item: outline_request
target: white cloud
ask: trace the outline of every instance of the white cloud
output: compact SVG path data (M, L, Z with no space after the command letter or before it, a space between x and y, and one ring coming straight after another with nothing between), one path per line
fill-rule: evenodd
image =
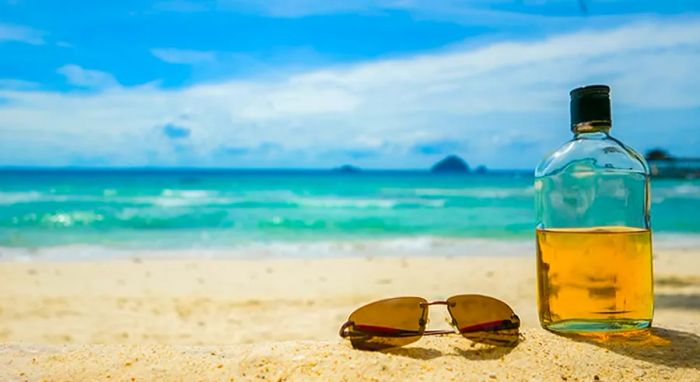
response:
M393 8L394 3L401 6L400 2L394 1L376 1L366 0L342 1L331 0L327 1L309 0L273 0L269 1L249 0L220 0L216 3L222 8L231 8L261 12L268 15L279 17L298 17L310 15L369 10L387 8Z
M38 30L29 27L4 23L0 23L0 42L7 41L16 41L34 45L39 45L44 44L43 37L44 33Z
M158 10L166 11L179 12L201 12L210 9L211 5L208 1L201 0L197 1L177 0L171 0L167 1L161 1L154 4L154 8Z
M5 149L0 154L0 164L35 164L110 163L116 165L170 165L331 166L357 158L361 166L424 167L432 159L411 150L425 142L439 142L446 147L465 147L468 161L496 167L529 167L568 135L568 90L578 85L602 82L612 84L615 109L623 114L639 110L653 110L660 116L700 107L700 99L696 95L700 79L700 20L674 20L624 26L613 30L591 30L527 42L501 42L486 46L315 70L274 80L265 78L198 84L180 89L162 89L152 85L127 88L118 86L111 76L85 75L85 70L73 65L72 81L88 85L109 83L113 86L93 94L67 94L37 91L0 90L0 96L13 101L0 108L0 142ZM174 142L161 133L168 123L189 131L187 136ZM633 131L650 143L659 144L659 136L651 134L657 126L639 127ZM675 142L683 149L699 143L698 138L686 137ZM664 131L670 137L688 127L665 126ZM276 147L272 150L257 150L261 147Z
M117 86L119 84L114 77L110 74L102 71L85 69L77 65L69 64L70 65L65 65L57 69L58 73L66 77L67 81L71 84L76 86L88 88L105 88Z
M566 27L577 21L585 19L590 23L591 19L586 13L585 9L589 8L574 0L546 0L517 1L521 7L527 7L529 12L499 10L498 6L507 6L514 1L494 0L356 0L351 1L333 0L217 0L201 7L202 3L178 2L181 6L168 8L184 12L202 11L206 9L229 10L257 13L273 17L286 18L293 18L317 15L348 13L380 14L384 12L401 11L408 12L417 18L445 20L458 23L465 22L473 26L516 25L538 28L545 24L555 24ZM555 3L558 10L568 10L568 17L540 14L536 13ZM635 0L630 0L628 8L633 8ZM596 16L596 18L606 19L611 17ZM621 16L615 16L618 20Z
M34 82L22 80L14 79L8 79L0 78L0 89L29 89L38 88L39 84Z
M177 64L193 64L211 62L216 59L216 52L193 50L188 50L168 48L156 48L151 50L152 54L161 60L165 62Z
M152 8L163 11L191 13L218 10L227 10L259 12L273 17L298 17L319 14L325 14L352 11L362 11L378 9L403 7L402 2L390 1L352 0L354 1L318 0L271 0L267 1L255 0L222 0L200 1L178 0L156 2Z

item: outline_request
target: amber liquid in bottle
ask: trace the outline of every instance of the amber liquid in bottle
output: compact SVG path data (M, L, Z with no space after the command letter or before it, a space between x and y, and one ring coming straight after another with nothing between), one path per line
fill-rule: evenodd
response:
M653 298L651 233L649 229L626 227L592 227L594 228L538 229L536 233L537 239L538 295L539 316L544 327L557 331L588 332L643 329L650 326L653 314Z

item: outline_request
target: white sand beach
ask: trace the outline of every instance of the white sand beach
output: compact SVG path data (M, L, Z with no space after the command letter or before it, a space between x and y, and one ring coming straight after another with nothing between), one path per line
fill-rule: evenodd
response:
M170 380L353 380L580 381L654 381L659 380L700 381L700 249L689 250L667 249L655 253L656 308L654 328L649 334L625 339L564 338L541 329L537 321L534 256L429 257L425 256L372 257L367 255L324 259L277 259L255 260L213 259L150 259L136 252L131 258L94 261L7 260L0 264L0 381L106 380L127 381ZM356 351L337 335L338 328L355 308L382 297L413 295L436 299L464 293L482 293L507 301L523 320L522 341L514 348L492 348L474 344L457 335L424 338L408 347L382 352ZM429 328L447 328L446 311L437 307L431 310Z

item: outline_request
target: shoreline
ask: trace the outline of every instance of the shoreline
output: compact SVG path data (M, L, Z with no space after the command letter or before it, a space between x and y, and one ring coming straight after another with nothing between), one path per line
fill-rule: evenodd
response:
M61 261L112 260L136 258L171 259L239 259L244 260L257 259L261 260L296 259L341 258L361 256L382 257L423 256L448 257L469 257L480 256L484 253L495 253L501 256L515 257L535 255L535 240L533 231L533 238L455 238L425 235L384 238L325 240L252 242L226 246L196 246L185 248L163 248L123 247L88 244L75 244L39 247L16 247L0 246L0 261ZM653 251L691 251L700 247L700 234L653 233Z

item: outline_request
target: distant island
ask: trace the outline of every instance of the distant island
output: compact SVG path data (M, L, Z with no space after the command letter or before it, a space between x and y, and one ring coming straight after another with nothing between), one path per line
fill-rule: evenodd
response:
M645 157L649 165L652 176L670 178L685 178L689 179L696 178L700 178L700 158L684 158L671 156L668 151L661 149L654 149L647 152Z
M469 173L470 170L468 164L460 157L456 155L449 155L432 166L430 171L433 173Z
M334 172L343 173L357 173L361 172L361 168L347 164L346 164L339 167L333 169Z
M457 155L448 155L433 165L429 170L430 173L439 174L466 174L470 173L483 174L487 173L487 168L483 165L478 166L472 171L466 161ZM345 164L331 169L332 172L346 174L355 174L365 172L360 167L349 164ZM374 170L366 170L371 172Z

